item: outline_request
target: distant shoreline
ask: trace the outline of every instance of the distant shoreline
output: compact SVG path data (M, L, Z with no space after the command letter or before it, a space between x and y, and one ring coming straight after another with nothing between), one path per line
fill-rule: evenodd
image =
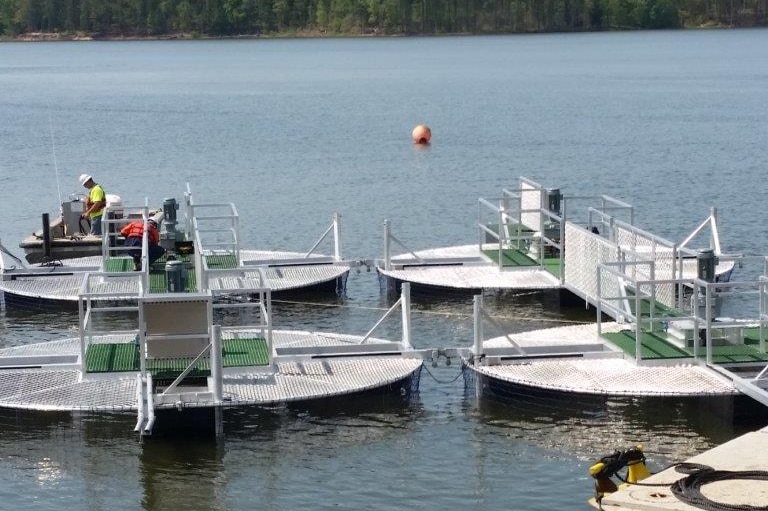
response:
M640 29L614 28L601 30L565 32L522 32L474 33L443 33L439 34L423 33L399 34L373 33L327 33L319 31L304 31L264 34L218 35L183 33L178 33L149 36L97 35L84 33L36 32L25 33L17 36L0 36L0 42L43 42L102 41L172 41L260 39L331 39L381 37L385 38L400 37L455 37L501 35L523 35L549 33L594 33L636 31L649 31L655 29ZM682 27L668 30L734 29L749 27L731 27L721 24L709 23L703 25Z

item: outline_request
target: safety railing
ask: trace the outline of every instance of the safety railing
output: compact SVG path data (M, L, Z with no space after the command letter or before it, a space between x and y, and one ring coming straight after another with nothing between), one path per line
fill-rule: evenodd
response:
M125 240L121 240L121 229L129 223L137 221L142 222L144 227L140 249L140 270L144 285L148 289L149 279L149 240L148 233L149 207L145 199L145 205L141 207L120 207L121 215L114 215L107 206L104 213L102 223L102 243L101 272L109 272L108 263L113 258L130 255L138 247L125 245ZM129 270L134 269L129 266Z
M233 256L238 267L240 263L239 218L234 204L230 203L192 204L192 215L193 237L199 241L202 248L209 254L224 254Z
M756 348L762 353L766 352L765 339L768 314L765 303L768 283L763 275L756 281L710 282L697 277L669 279L656 277L655 260L641 261L621 261L599 264L597 268L598 299L596 304L598 323L598 334L602 332L602 317L604 313L620 322L631 324L635 327L636 349L636 361L642 361L641 343L644 333L648 332L670 337L672 330L685 330L682 342L691 342L690 351L693 358L703 357L707 364L713 364L714 338L737 344L744 342L744 330L750 326L759 327L759 342ZM658 298L660 288L673 287L687 289L685 302L681 299L677 307L669 307ZM721 315L727 303L735 300L739 304L728 310L728 316ZM628 267L646 267L633 274L651 277L634 278ZM759 306L749 306L749 296L759 296Z
M485 348L484 344L485 338L485 322L489 323L496 328L497 331L503 332L501 326L484 310L484 301L482 295L475 295L473 299L473 355L477 357L482 357L485 352ZM525 349L512 339L508 333L504 332L503 335L509 346L518 354L523 356L526 355Z
M251 259L241 262L246 266L285 266L315 264L351 264L343 259L342 252L341 225L341 215L334 212L331 223L321 235L314 243L311 248L298 257L284 257ZM332 255L328 256L316 253L318 249L323 243L330 239L333 245Z
M139 313L138 299L147 292L146 281L140 273L93 272L85 274L78 295L78 325L80 344L80 374L86 374L86 353L94 338L98 335L138 335L138 328L124 330L114 329L114 325L105 321L103 325L96 321L96 316L118 313Z
M411 305L410 284L406 282L402 284L400 297L361 339L360 344L366 344L370 339L373 334L387 318L391 316L398 308L401 312L401 342L404 350L412 350L413 348L411 337Z

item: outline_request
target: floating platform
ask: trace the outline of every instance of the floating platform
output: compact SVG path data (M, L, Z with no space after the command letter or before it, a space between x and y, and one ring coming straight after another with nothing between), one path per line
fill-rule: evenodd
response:
M537 290L558 289L562 286L557 275L560 260L553 259L552 264L541 266L527 255L517 251L508 251L503 255L507 260L502 270L494 260L491 246L485 252L475 244L424 250L393 257L389 269L377 267L378 274L390 284L408 282L415 286L452 289L466 291L491 290Z
M645 344L644 348L655 355L653 364L639 365L634 362L634 353L622 350L620 346L634 346L634 340L626 325L615 323L604 323L603 328L604 341L598 333L596 324L589 324L546 329L493 338L484 342L482 359L471 356L464 359L466 367L479 381L480 394L502 395L529 392L535 390L564 395L685 397L708 396L733 396L739 393L731 381L695 362L692 355L668 346ZM608 339L628 339L629 343L611 343Z
M633 265L598 263L595 273L597 297L585 292L596 309L596 323L546 329L486 338L484 332L488 321L497 330L499 325L484 316L482 295L475 296L475 333L473 347L461 352L465 370L465 382L475 385L477 395L550 394L565 398L618 396L651 397L696 397L745 396L768 407L768 274L751 281L720 282L715 279L709 260L708 281L698 277L674 279L647 280L647 271L631 272ZM720 311L726 298L738 300L741 318L721 316ZM764 271L768 271L765 258L755 258Z
M132 276L137 292L120 291L122 300L113 300L100 284L108 276L97 272L88 274L78 299L79 337L62 340L0 349L0 407L23 410L137 413L136 432L151 435L159 413L196 409L215 411L215 431L221 432L221 409L234 406L267 405L329 398L372 391L417 392L422 361L421 353L413 350L410 339L410 293L406 285L400 298L366 335L353 335L272 329L271 288L257 288L245 279L226 274L205 280L205 291L149 293L140 275ZM396 341L374 337L374 331L396 310L401 308L402 338ZM116 331L109 328L111 314L136 317L135 329Z
M418 389L418 378L422 362L420 357L408 358L406 349L399 343L373 338L360 345L362 337L303 331L272 331L273 353L270 365L266 340L257 332L222 330L223 383L221 400L217 403L206 384L211 372L207 359L196 365L189 378L203 384L196 389L189 385L182 387L186 394L173 393L156 402L156 410L178 408L180 400L182 408L276 404L344 395L408 383L408 387ZM92 339L86 354L85 372L80 371L80 339L76 338L4 349L0 350L0 407L43 411L138 412L138 375L140 370L138 345L134 341L135 335L104 335ZM155 381L177 377L194 357L157 359L148 366Z
M501 197L493 199L478 198L478 212L475 227L478 242L471 244L414 251L392 234L389 222L385 220L384 257L375 262L382 286L389 291L394 290L404 281L419 287L476 292L485 290L520 291L563 289L583 297L584 277L592 280L597 264L609 261L621 261L632 266L646 260L656 263L654 278L678 278L695 276L698 270L697 251L688 247L707 227L711 227L711 235L706 244L714 248L716 281L729 281L734 268L734 259L721 256L716 216L714 212L682 242L674 243L647 232L634 225L634 208L625 202L605 195L593 196L564 195L557 189L548 189L522 176L517 189L502 189ZM391 248L396 244L406 252L394 255ZM645 267L631 272L649 270Z
M120 300L122 296L136 295L139 279L129 278L131 273L139 273L144 287L150 292L168 291L167 261L176 260L182 263L173 270L182 269L186 291L210 288L214 290L229 286L232 279L239 280L236 287L250 286L254 288L269 287L275 292L290 293L324 291L336 293L344 293L349 272L356 263L341 258L340 215L334 215L331 225L307 253L240 249L237 212L233 204L195 204L189 191L185 195L184 218L177 222L175 202L162 213L152 218L161 223L160 244L167 250L164 256L150 264L145 244L140 271L134 272L136 264L118 240L120 228L130 219L148 219L149 208L122 208L120 218L113 218L108 209L103 224L106 235L101 239L101 255L66 259L50 259L44 263L29 265L0 246L0 289L6 301L38 305L57 305L76 304L87 274L99 271L105 276L91 291L100 293L103 299ZM315 249L331 234L333 238L334 255L315 254Z
M301 253L269 251L241 250L239 267L242 271L238 277L251 282L254 287L268 286L276 293L303 292L323 292L342 293L346 288L346 280L353 264L324 255L312 255L308 257ZM102 267L102 256L86 257L62 260L55 265L28 266L4 268L0 282L0 292L4 293L6 301L51 306L76 305L87 273L100 271ZM119 274L133 272L132 261L127 258L119 258L104 265L118 274L103 280L98 290L114 299L118 299L121 293L134 294L137 290L137 281L124 278ZM153 292L167 291L165 265L166 259L162 258L149 268L149 279L153 284ZM212 251L205 254L212 259L218 255ZM190 284L193 277L190 272Z

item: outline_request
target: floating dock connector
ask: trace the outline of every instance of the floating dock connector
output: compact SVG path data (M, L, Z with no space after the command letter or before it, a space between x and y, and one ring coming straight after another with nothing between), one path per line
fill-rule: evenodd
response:
M425 145L429 144L431 137L431 131L428 126L423 124L419 124L413 129L412 133L412 137L414 144L421 145Z

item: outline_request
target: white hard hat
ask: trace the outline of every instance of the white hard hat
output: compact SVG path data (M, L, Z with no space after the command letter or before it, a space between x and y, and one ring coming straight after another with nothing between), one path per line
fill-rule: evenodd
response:
M83 173L78 178L80 185L85 185L88 181L92 179L92 176L88 174L84 173Z

